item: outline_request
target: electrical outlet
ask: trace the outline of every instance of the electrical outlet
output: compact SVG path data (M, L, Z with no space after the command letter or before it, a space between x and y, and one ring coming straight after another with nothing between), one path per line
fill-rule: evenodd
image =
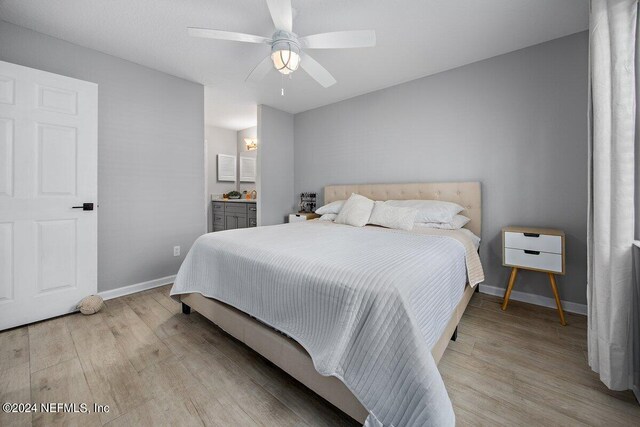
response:
M173 254L175 257L180 256L180 248L181 250L180 246L174 246L173 250Z

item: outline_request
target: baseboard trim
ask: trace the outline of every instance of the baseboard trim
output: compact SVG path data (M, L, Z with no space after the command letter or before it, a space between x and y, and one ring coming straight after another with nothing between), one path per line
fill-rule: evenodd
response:
M131 294L154 288L162 286L173 283L175 281L176 275L172 275L157 279L118 288L111 290L104 291L97 293L105 300L107 300Z
M640 403L640 388L636 386L632 386L632 390L638 403Z
M513 290L511 294L510 299L550 308L556 308L555 299L548 297ZM587 315L587 305L562 300L562 304L563 310L569 312L583 315ZM493 286L482 283L480 285L480 292L491 295L503 297L505 290L505 288Z

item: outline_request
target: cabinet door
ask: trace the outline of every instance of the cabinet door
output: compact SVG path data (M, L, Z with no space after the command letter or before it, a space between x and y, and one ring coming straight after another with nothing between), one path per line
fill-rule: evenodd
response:
M248 223L247 218L245 215L237 215L236 218L237 224L237 228L246 228L248 227Z
M225 230L237 229L238 227L238 218L236 215L232 214L226 214L225 217Z

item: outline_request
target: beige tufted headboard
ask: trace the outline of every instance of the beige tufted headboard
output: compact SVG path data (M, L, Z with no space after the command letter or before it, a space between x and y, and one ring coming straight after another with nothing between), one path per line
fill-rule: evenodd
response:
M326 186L324 190L324 204L337 200L346 200L353 192L375 200L381 201L390 200L439 200L457 203L466 209L460 213L472 219L465 227L472 231L475 235L481 236L481 182L455 182L451 183L420 183L398 184L369 184L335 185Z

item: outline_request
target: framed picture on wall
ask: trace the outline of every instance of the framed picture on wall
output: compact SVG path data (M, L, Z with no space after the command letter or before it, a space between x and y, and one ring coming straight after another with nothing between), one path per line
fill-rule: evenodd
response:
M217 154L217 181L236 182L236 156L223 154Z
M240 182L256 182L256 159L252 157L240 156Z

